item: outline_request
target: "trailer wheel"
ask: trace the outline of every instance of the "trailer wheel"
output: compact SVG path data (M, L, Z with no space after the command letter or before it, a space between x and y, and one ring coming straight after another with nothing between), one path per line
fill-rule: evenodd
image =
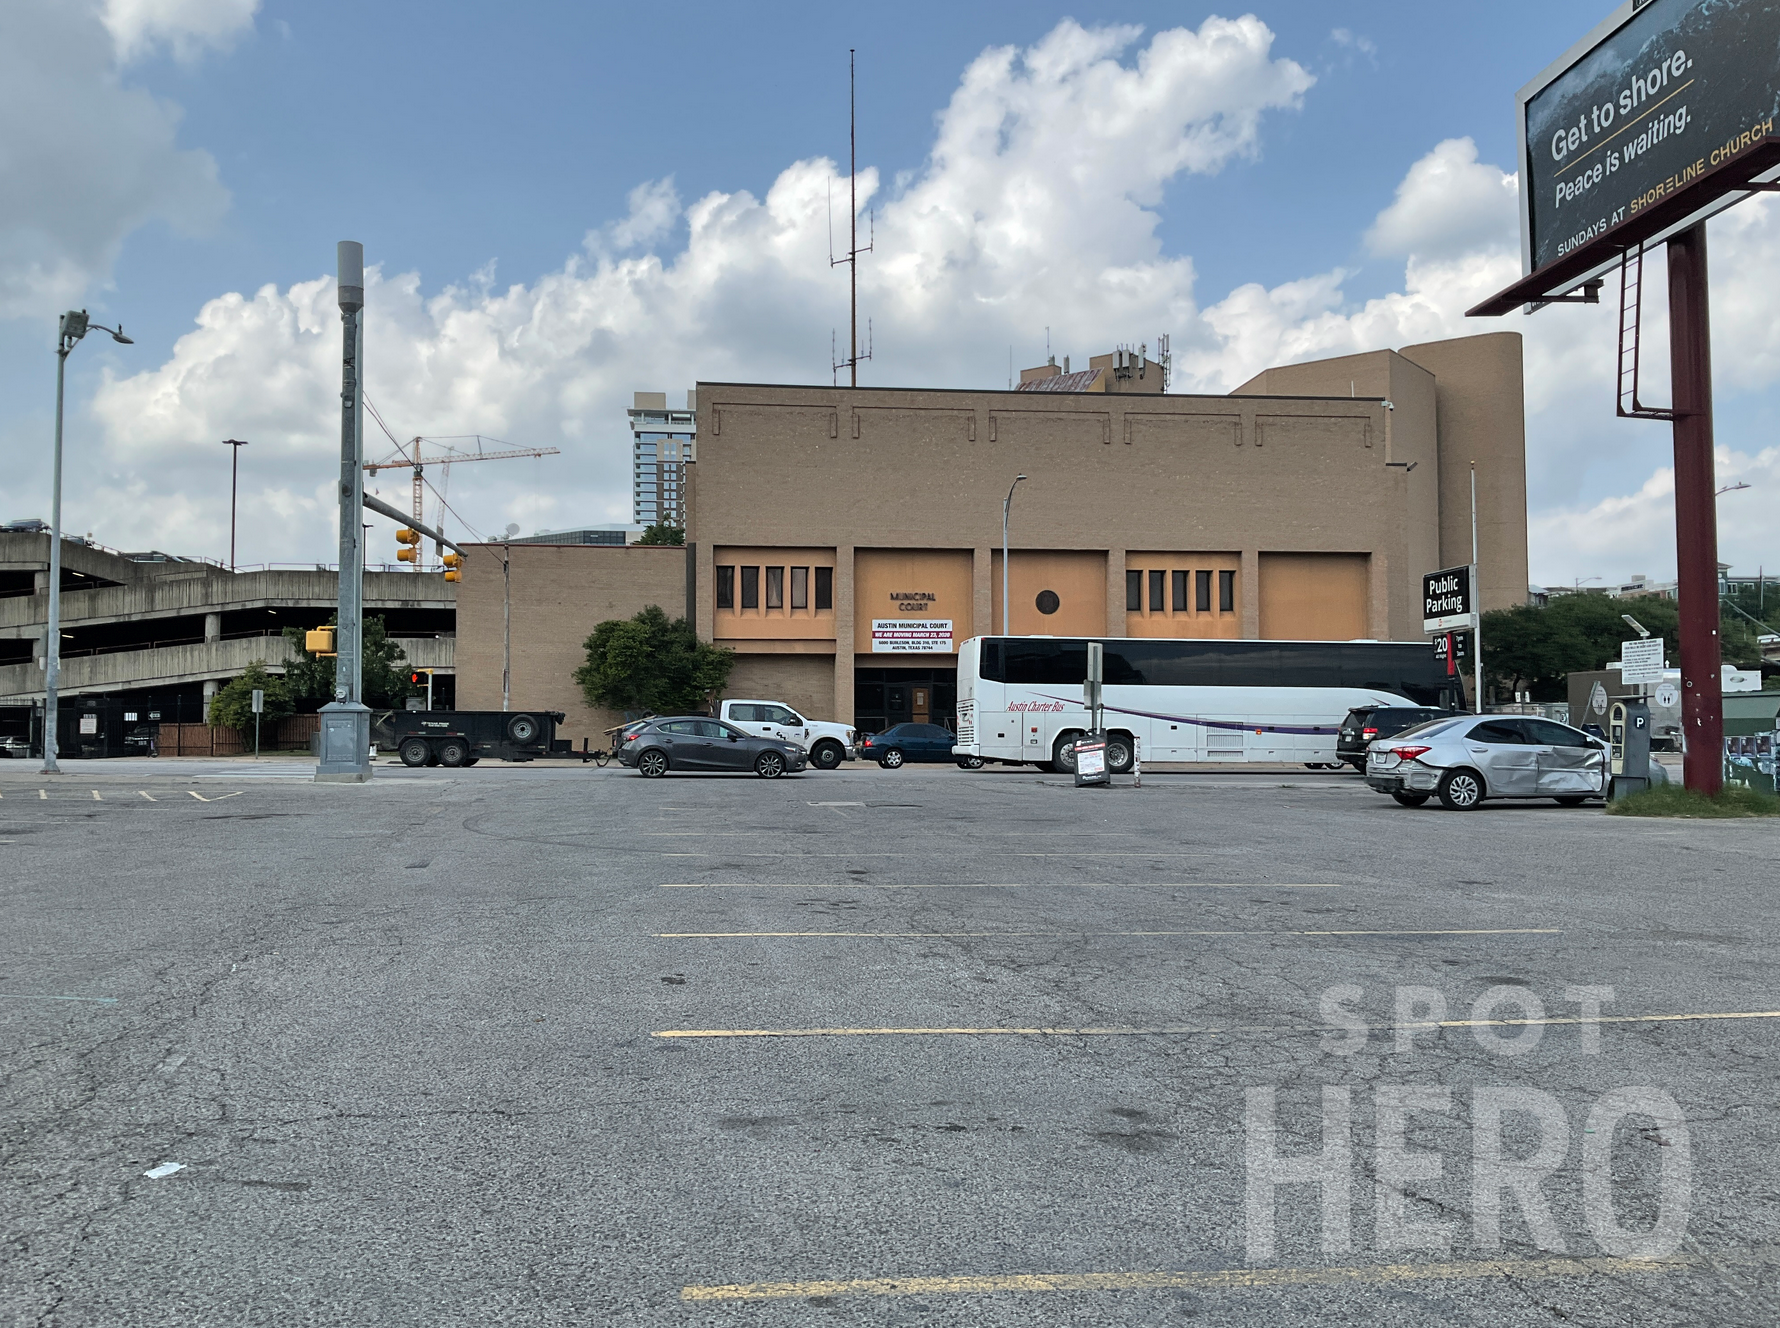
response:
M508 721L507 732L509 739L516 744L528 745L536 741L541 730L541 726L535 717L524 713L515 715Z
M461 739L451 738L440 742L438 750L438 758L441 765L451 768L460 768L469 760L469 751L466 743Z
M405 739L399 747L399 754L402 761L406 766L416 768L426 766L431 756L430 746L425 739L416 737Z

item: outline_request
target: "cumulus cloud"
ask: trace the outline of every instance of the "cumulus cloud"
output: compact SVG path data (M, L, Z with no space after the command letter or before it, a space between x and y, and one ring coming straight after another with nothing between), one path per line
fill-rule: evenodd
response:
M1366 238L1375 253L1403 262L1400 288L1360 303L1346 297L1347 271L1312 273L1272 288L1247 284L1202 307L1190 257L1163 252L1158 219L1170 181L1261 153L1266 117L1299 107L1312 81L1300 65L1272 54L1272 34L1257 19L1217 20L1140 39L1138 30L1061 24L1033 47L988 49L968 66L938 122L926 165L888 191L873 169L860 173L861 205L875 208L877 249L859 265L861 310L876 327L867 382L980 387L1004 381L1010 341L1035 363L1040 327L1076 356L1172 331L1178 390L1225 392L1267 365L1506 328L1525 333L1534 579L1672 568L1654 462L1629 474L1622 458L1656 428L1613 419L1613 305L1552 307L1531 320L1468 321L1462 312L1519 275L1514 176L1480 160L1470 139L1441 142L1411 166ZM373 252L367 292L367 388L398 436L478 433L562 449L561 457L460 467L448 493L455 509L483 532L629 519L627 407L632 390L683 390L695 379L818 382L829 375L830 330L846 326L845 277L828 268L830 202L848 195L832 161L792 162L763 192L715 192L683 204L668 177L636 186L626 216L589 231L583 250L537 281L496 287L491 269L431 292L394 254ZM93 404L109 440L104 478L72 501L92 507L70 522L107 529L109 542L215 551L227 537L227 485L214 439L243 436L256 444L243 461L244 561L326 558L333 544L332 476L337 446L338 323L330 280L213 299L164 365L105 383ZM1764 201L1714 224L1720 380L1753 390L1780 376L1780 341L1760 294L1773 286L1774 236ZM1758 532L1726 524L1726 559L1739 562ZM1591 549L1590 563L1624 554L1635 566L1568 568ZM1659 308L1650 319L1651 345L1665 344ZM1751 449L1752 475L1774 459ZM402 502L403 476L384 495Z
M207 49L228 50L243 33L250 30L261 0L104 0L101 16L116 45L119 59L126 62L143 57L164 46L181 62L192 63Z
M225 211L229 200L210 154L177 145L178 107L120 83L115 42L95 8L66 0L9 0L0 19L0 156L0 317L49 316L75 302L106 278L127 234L148 221L161 220L184 232L204 231ZM172 39L180 29L164 25L151 29ZM144 0L137 9L156 9Z
M1365 238L1374 255L1438 260L1490 250L1516 251L1518 244L1517 187L1515 177L1478 161L1476 144L1469 138L1443 141L1410 168L1391 205L1380 214Z

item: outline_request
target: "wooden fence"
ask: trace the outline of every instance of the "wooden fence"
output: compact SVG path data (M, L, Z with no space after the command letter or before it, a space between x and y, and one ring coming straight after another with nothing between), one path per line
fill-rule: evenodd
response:
M175 724L162 722L159 726L157 753L162 756L222 756L252 753L254 745L253 731L199 723ZM309 750L311 737L319 730L319 714L299 714L262 727L260 751Z

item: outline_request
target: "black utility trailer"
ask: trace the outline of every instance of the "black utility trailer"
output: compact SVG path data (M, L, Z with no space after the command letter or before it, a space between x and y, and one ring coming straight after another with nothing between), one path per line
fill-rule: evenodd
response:
M473 765L484 756L522 763L546 756L570 756L571 741L555 737L556 725L565 718L564 712L540 711L486 712L482 711L392 711L378 724L380 740L393 746L406 766L440 765L453 768Z

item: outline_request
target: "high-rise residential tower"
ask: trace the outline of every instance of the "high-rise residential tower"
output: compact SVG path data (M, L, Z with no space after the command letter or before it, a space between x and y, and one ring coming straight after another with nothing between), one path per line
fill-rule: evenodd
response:
M686 498L686 466L695 460L696 429L695 424L696 393L688 390L685 410L669 410L666 392L635 392L633 408L627 411L633 433L633 521L643 525L666 524L684 528L687 521Z

